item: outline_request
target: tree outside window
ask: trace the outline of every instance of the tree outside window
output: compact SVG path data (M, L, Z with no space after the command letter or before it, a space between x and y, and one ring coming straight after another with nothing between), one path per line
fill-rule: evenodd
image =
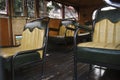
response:
M62 5L58 3L54 2L50 2L52 1L48 2L47 7L47 12L49 17L53 18L57 18L62 19Z
M35 2L34 0L27 0L27 8L28 12L27 10L28 14L27 12L29 18L30 17L34 17L35 15L35 8L34 10L35 6L34 8Z
M24 16L23 9L23 0L14 0L14 12L15 16Z
M43 0L40 0L39 3L39 12L40 16L44 16L44 12L46 12L44 10L45 6L44 8L44 4Z
M73 18L78 19L78 15L76 9L75 11L74 7L70 6L65 6L65 18Z
M7 4L6 6L6 0L0 0L0 14L7 14L7 6L6 8Z

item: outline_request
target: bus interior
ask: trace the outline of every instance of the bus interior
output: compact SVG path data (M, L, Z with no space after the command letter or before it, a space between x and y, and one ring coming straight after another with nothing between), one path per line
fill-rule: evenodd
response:
M120 0L0 0L0 80L120 80L120 23Z

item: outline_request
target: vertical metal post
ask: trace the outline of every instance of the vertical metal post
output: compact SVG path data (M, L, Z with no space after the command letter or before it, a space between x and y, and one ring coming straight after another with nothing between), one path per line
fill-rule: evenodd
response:
M76 52L77 48L77 34L79 30L78 27L75 31L74 36L74 76L73 80L78 80L77 71L77 50Z
M2 57L0 55L0 80L5 80L5 76L4 69L4 62Z

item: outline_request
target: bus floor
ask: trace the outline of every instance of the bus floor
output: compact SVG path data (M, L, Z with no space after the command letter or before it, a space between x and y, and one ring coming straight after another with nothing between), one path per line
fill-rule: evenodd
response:
M66 49L65 45L53 45L55 46L48 45L47 55L46 60L46 65L44 66L45 70L44 71L44 75L42 79L41 76L41 63L35 63L25 67L24 68L17 71L15 78L15 80L73 80L73 51L71 46L67 46L67 47ZM107 69L101 69L101 70L98 68L94 68L90 73L89 69L89 65L88 64L78 63L78 80L120 80L120 72L119 70ZM7 80L9 80L8 78Z

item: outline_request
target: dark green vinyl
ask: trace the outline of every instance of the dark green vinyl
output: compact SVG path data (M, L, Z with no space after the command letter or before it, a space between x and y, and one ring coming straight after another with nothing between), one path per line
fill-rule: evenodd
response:
M101 63L115 65L119 65L120 67L120 53L119 55L120 51L120 50L110 50L106 49L94 48L81 47L77 47L77 57L78 61L80 61L89 63L93 64L91 63L96 64L94 63L98 64L96 63Z

